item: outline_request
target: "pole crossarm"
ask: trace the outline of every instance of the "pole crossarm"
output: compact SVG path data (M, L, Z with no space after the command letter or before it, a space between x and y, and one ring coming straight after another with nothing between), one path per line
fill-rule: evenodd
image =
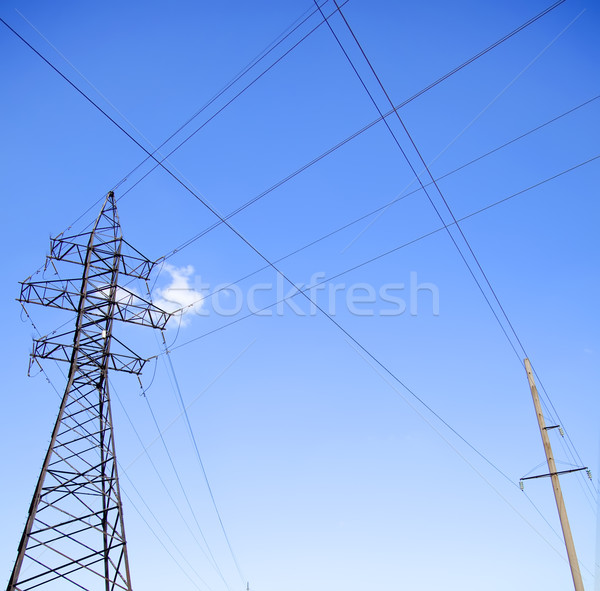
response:
M535 479L555 476L588 470L588 467L582 467L578 468L560 471L544 474L525 477L520 478L520 481L530 480Z
M50 359L69 363L68 379L49 445L32 499L7 591L26 591L41 588L51 591L66 591L73 589L96 591L132 590L116 457L108 378L111 370L140 374L146 362L112 334L116 320L164 330L171 315L119 283L120 275L146 281L155 265L123 240L116 208L114 194L110 191L91 231L77 235L52 239L47 263L56 270L55 263L77 265L81 270L80 278L27 281L21 284L20 301L75 312L75 329L34 340L31 360ZM123 248L133 253L124 255Z

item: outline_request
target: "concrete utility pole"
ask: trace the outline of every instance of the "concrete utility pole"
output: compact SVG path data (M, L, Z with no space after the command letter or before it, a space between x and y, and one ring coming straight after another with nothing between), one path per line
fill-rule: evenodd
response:
M575 591L584 591L584 588L574 544L565 506L555 462L548 433L533 375L531 364L527 358L524 362L542 439L550 476L558 510L562 530L567 552L573 580Z

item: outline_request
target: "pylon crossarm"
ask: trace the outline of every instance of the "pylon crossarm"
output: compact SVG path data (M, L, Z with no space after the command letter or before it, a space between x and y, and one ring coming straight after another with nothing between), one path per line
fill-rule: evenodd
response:
M60 261L77 264L84 265L87 253L87 246L81 242L83 238L89 239L91 232L72 236L51 238L51 244L50 253L47 257L48 261ZM119 240L136 254L119 254L119 274L138 279L148 280L156 265L128 243L121 238L116 238L105 244ZM110 258L112 251L98 246L95 250L95 255L100 255L95 263L106 260L103 254L108 255L106 259ZM107 268L110 268L110 263L107 263Z
M152 272L158 263L155 261L151 261L144 255L127 241L128 240L123 239L123 244L134 254L127 254L122 257L122 261L123 265L120 271L122 274L132 277L137 277L143 280L148 280Z
M20 296L17 300L22 303L29 303L76 312L81 295L79 288L72 283L72 280L65 280L59 279L37 282L28 282L22 284Z
M32 356L42 359L47 359L70 363L73 353L73 345L64 343L55 342L51 340L38 339L34 341L34 345ZM147 360L135 355L135 356L113 353L109 353L109 369L122 372L140 375ZM101 367L103 357L100 350L88 354L82 353L84 360L95 366Z
M108 308L113 304L115 308L115 320L163 330L166 326L172 315L128 289L119 286L116 290L119 297L117 301L110 301L109 286L103 284L92 288L87 293L87 305L80 310L88 317L107 318L108 314ZM19 299L20 303L30 303L79 313L81 294L73 279L59 279L37 282L23 283ZM96 275L94 279L100 277Z

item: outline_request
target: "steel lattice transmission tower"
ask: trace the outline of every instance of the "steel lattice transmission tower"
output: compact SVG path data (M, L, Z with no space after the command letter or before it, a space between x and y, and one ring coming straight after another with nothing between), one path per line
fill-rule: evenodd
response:
M146 280L155 265L123 240L116 208L114 193L110 192L91 231L72 236L62 236L51 240L51 248L46 264L70 263L69 270L78 269L77 278L23 282L19 301L68 310L76 314L75 328L71 331L34 341L32 358L52 359L69 362L68 381L32 501L12 574L7 591L23 591L41 587L49 590L82 589L90 591L131 590L131 586L111 413L108 377L109 369L139 374L145 362L112 335L114 323L118 320L164 330L170 315L117 282L121 276Z

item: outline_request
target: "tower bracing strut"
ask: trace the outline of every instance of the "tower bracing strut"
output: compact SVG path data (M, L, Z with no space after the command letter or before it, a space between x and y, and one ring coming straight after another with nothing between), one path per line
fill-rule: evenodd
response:
M147 280L155 265L122 239L114 194L110 191L90 232L52 239L46 266L58 263L78 272L74 279L23 282L19 301L68 310L76 314L73 330L34 341L32 357L69 362L67 383L49 445L31 503L7 591L83 589L89 591L132 590L131 585L111 412L108 377L109 369L139 374L146 362L112 335L115 321L131 323L163 330L171 316L119 283L119 278Z

